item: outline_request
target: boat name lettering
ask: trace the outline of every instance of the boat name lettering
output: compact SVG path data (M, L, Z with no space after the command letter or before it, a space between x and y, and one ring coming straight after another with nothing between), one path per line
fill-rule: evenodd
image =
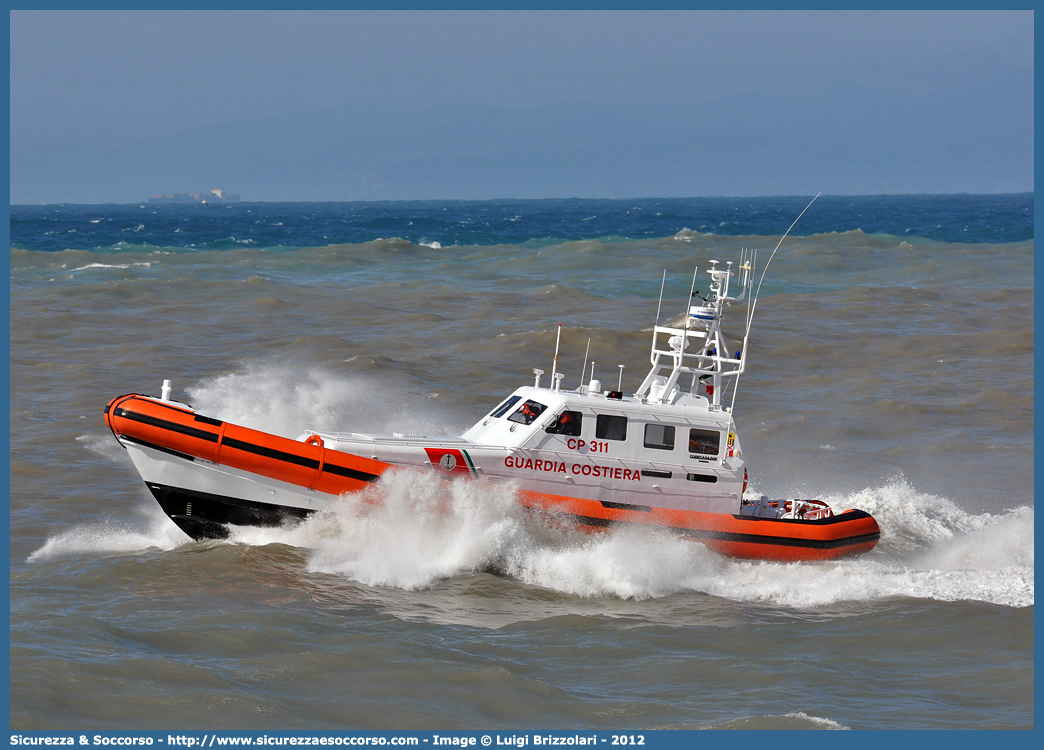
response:
M641 481L640 472L637 470L633 470L620 467L609 467L590 464L572 464L571 469L573 474L579 474L584 476L601 477L631 481Z
M547 472L570 473L577 475L615 479L630 481L641 481L640 471L621 467L611 467L594 464L581 464L575 463L568 467L565 463L553 460L545 460L508 456L504 458L506 468L513 468Z
M589 443L583 439L575 438L571 438L567 440L567 447L571 450L576 450L581 451L589 447L591 452L609 453L609 443L606 441L592 441Z
M534 459L530 458L526 459L519 457L507 456L505 459L505 467L512 468L527 469L537 471L555 472L566 473L566 466L564 463L550 460Z

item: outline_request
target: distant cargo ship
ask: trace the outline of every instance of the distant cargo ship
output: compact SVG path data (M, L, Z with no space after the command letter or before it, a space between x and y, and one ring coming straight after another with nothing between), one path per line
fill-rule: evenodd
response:
M236 203L241 201L240 195L225 192L221 186L207 192L202 192L182 194L173 193L167 194L155 194L150 197L149 203Z

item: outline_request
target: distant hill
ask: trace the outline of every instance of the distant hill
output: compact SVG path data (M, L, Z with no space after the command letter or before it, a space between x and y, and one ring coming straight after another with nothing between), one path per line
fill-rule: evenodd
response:
M566 103L525 110L472 106L442 106L418 112L353 107L246 122L105 150L77 146L11 148L11 203L76 202L145 202L151 194L187 192L199 185L233 184L245 201L523 198L736 195L1025 192L1033 190L1033 74L1015 74L975 86L975 90L904 98L844 87L813 98L747 95L714 102L650 107Z

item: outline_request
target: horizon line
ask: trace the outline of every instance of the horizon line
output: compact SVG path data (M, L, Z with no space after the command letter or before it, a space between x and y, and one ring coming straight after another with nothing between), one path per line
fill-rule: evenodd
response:
M207 205L226 207L246 204L331 203L351 204L368 203L372 204L389 203L427 203L448 202L467 203L500 202L583 201L628 201L675 200L759 199L807 198L815 193L803 194L792 194L664 196L640 196L616 198L588 198L573 196L566 197L554 196L539 198L514 198L508 197L486 198L400 198L376 199L267 200L221 202ZM901 193L823 194L820 198L871 198L904 197L914 198L927 197L961 197L988 196L993 197L1034 195L1034 190L1010 192ZM88 203L66 202L10 203L9 208L25 206L131 206L151 203L149 199L124 202L106 202ZM188 203L152 203L156 206L194 206L203 204L194 202Z

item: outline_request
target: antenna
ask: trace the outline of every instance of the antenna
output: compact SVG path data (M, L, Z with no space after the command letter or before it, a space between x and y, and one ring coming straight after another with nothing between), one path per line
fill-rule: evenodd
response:
M591 338L589 337L582 366L581 379L581 386L583 385L584 379L584 375L586 371L586 366L587 360L589 353L590 348Z
M689 296L687 297L685 305L682 344L680 352L681 362L684 363L684 353L687 347L687 333L690 327L690 311L692 297L695 290L695 286L698 270L698 265L694 269L694 274ZM712 261L714 264L716 261Z
M685 322L688 323L689 312L689 308L692 303L691 302L692 297L695 290L695 284L699 267L694 267L694 274L689 296L686 302L685 313ZM711 261L712 265L718 262L716 261ZM686 325L686 329L690 326Z
M651 349L654 354L656 348L657 334L656 327L657 329L661 309L666 273L667 269L664 269L662 279L656 317L652 333L652 344Z
M559 351L559 347L561 332L561 324L558 324L558 328L556 340L556 347L554 356L552 374L551 372L552 385L554 382L555 376L557 372L557 363Z
M625 365L618 365L620 371L619 375L618 386L618 391L622 391L622 376Z
M747 331L749 332L757 302L760 295L760 290L769 265L775 254L789 233L808 209L822 193L820 191L798 216L780 239L769 258L765 266L755 294L747 325Z
M749 336L754 314L756 310L756 305L760 295L760 290L769 265L776 252L790 232L815 201L821 194L821 190L795 219L774 248L765 266L756 291L753 296L748 302L748 318L741 351L741 357L745 361ZM740 377L738 373L733 384L733 392L730 407L730 415L733 411ZM752 273L756 264L757 252L755 248L753 252ZM751 287L753 284L753 278L751 278Z
M660 313L662 303L662 299L665 281L666 269L664 269L661 283L661 287L658 304L655 325L658 325L658 321Z

